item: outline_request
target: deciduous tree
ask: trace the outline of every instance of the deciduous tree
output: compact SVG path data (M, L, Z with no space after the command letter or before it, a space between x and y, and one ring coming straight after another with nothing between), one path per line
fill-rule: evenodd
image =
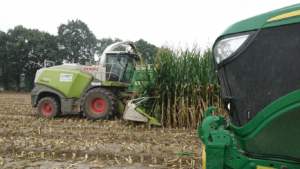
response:
M154 46L156 45L151 44L146 41L142 39L141 39L137 41L136 40L135 44L137 48L139 53L141 53L143 59L144 59L145 61L146 59L148 64L152 64L154 60L154 58L156 54L158 51L158 47Z
M61 24L58 28L58 43L60 51L60 53L64 56L64 60L73 63L78 63L84 64L86 60L87 61L91 62L94 58L96 43L97 45L97 40L95 36L85 23L80 20L76 20L67 21L69 22L66 24Z
M109 37L108 38L104 38L97 40L96 53L97 56L100 57L101 57L102 54L107 47L112 44L118 42L122 42L122 40L118 38L111 39L113 38ZM125 47L121 46L120 46L114 50L120 51L124 51L125 49Z

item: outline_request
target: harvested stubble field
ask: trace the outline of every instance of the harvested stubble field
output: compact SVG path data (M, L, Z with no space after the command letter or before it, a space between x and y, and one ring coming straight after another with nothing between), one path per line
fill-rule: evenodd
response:
M118 119L107 121L93 121L75 116L63 116L53 119L43 119L38 117L35 109L31 108L30 103L30 95L17 93L1 93L0 97L0 162L1 168L201 168L202 158L201 160L202 143L197 136L197 130L193 129L177 128L164 128L151 126L141 123L128 122ZM184 155L177 155L176 152L185 152Z

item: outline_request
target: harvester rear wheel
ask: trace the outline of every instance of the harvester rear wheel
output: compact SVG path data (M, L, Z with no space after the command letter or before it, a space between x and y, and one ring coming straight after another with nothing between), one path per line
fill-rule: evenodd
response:
M81 107L83 111L83 112L87 119L97 120L100 119L108 119L112 117L116 113L117 109L117 105L118 103L117 98L113 93L106 89L102 88L97 88L91 90L86 93L81 103Z
M43 97L39 102L37 106L37 110L40 117L45 118L52 118L56 117L59 113L59 104L57 100L53 97Z

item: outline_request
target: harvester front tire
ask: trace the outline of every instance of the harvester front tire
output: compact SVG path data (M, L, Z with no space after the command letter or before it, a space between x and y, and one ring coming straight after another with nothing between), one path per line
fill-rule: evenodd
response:
M108 119L112 118L115 114L117 110L117 105L118 103L117 98L113 93L106 89L102 88L97 88L91 90L86 93L81 103L81 107L83 111L83 112L87 119L97 120L102 119Z
M58 101L53 97L43 97L39 102L37 106L37 110L40 117L45 118L53 118L57 116L59 114L60 108Z

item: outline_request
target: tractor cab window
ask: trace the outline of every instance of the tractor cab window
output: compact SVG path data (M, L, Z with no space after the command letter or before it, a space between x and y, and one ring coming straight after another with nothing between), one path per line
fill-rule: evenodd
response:
M102 66L106 67L106 77L108 81L118 81L128 83L130 83L131 75L134 71L134 64L133 59L126 55L121 55L120 61L117 60L117 55L115 54L107 54L105 60L105 65Z

